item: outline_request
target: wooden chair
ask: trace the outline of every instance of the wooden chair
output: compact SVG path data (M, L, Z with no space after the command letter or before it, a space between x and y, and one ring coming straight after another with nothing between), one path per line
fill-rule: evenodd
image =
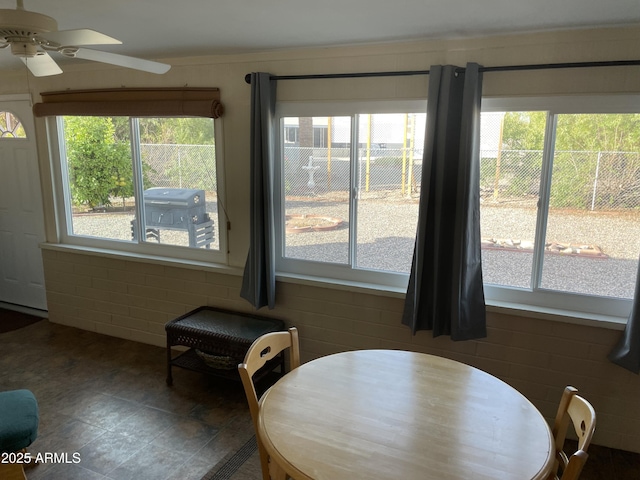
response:
M577 394L577 389L571 386L567 386L563 393L553 426L552 433L555 439L556 457L554 469L548 480L577 480L588 458L587 450L591 442L596 427L596 416L595 411L589 402ZM564 451L564 447L569 421L572 421L578 440L577 451L568 457ZM558 475L561 470L561 476Z
M295 327L291 327L288 331L268 333L255 340L248 350L243 363L238 365L239 371L247 398L256 434L256 439L259 451L263 476L263 480L280 479L286 478L284 473L274 461L270 464L268 455L258 435L258 418L259 408L258 397L253 380L254 374L264 366L266 362L272 359L289 347L290 370L297 368L300 364L298 332ZM270 475L270 467L272 470Z

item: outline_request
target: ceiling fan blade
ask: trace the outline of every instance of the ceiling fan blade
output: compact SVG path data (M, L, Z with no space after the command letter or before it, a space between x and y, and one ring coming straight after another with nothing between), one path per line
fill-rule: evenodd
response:
M48 32L36 35L36 38L61 46L97 45L116 44L121 44L121 41L96 31L88 29L76 29L72 30L67 30Z
M21 59L25 64L29 70L34 76L39 77L55 75L63 73L62 71L55 61L45 52L39 52L33 57L21 57Z
M74 54L75 58L85 59L124 67L148 72L158 74L166 73L172 66L166 64L123 55L83 48L79 48Z

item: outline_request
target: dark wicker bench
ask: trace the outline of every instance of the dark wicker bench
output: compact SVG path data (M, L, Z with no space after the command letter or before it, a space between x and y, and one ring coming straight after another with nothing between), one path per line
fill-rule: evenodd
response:
M210 307L200 307L165 324L167 339L167 377L166 381L169 386L173 385L172 367L176 366L229 379L240 380L237 365L242 362L248 349L255 339L269 332L284 330L284 321ZM279 367L284 374L284 362L281 355L268 363L255 377L263 376ZM173 358L172 346L185 346L190 348Z

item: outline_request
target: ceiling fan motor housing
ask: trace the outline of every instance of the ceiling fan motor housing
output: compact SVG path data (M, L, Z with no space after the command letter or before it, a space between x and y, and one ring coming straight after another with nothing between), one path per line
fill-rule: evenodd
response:
M56 20L48 16L34 12L23 10L0 9L0 39L4 39L5 43L11 43L11 50L14 55L22 57L32 57L36 55L37 51L37 41L35 37L39 34L57 30L57 24Z

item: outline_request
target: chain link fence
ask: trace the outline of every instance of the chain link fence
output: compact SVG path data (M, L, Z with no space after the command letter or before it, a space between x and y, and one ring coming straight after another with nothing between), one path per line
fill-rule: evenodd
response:
M551 195L551 207L597 210L640 209L640 152L555 151ZM543 159L543 151L517 150L490 151L482 150L480 165L480 188L482 199L498 201L538 201ZM294 146L285 148L285 187L287 195L322 195L329 192L348 191L351 172L351 166L348 148L307 148ZM356 184L360 193L388 191L407 196L419 194L423 149L373 149L359 148L358 153L358 165L354 172L357 179Z
M555 151L551 192L551 207L595 210L640 209L640 152ZM146 186L201 189L211 192L217 191L215 145L182 145L142 144L141 148ZM320 148L289 146L284 149L285 190L287 195L321 195L332 192L349 191L352 172L349 148ZM543 159L542 150L482 150L480 156L480 189L483 199L499 201L538 199ZM419 195L423 152L421 148L376 148L359 148L357 168L353 171L360 194L386 191L405 196Z
M314 196L327 194L332 192L349 191L352 172L349 148L325 148L285 147L284 156L284 176L286 195L299 196L309 195ZM419 194L420 181L422 174L422 149L398 148L361 148L357 151L359 156L357 167L353 173L356 177L356 185L360 194L387 192L398 193L407 196Z
M482 199L500 201L533 199L537 201L539 191L543 157L543 151L505 150L481 150L480 155L480 191Z
M553 178L551 196L554 206L595 210L640 209L640 154L636 152L608 152L568 151L566 152L556 152L554 159Z
M640 153L634 152L576 151L556 151L554 155L550 203L552 208L568 208L584 210L607 210L636 209L640 208ZM518 150L507 150L499 151L483 150L481 154L480 171L480 189L483 198L502 201L534 199L538 198L543 158L542 151Z
M201 189L210 192L217 192L216 159L215 145L155 144L141 144L141 156L143 164L143 173L145 181L145 188L155 187Z

